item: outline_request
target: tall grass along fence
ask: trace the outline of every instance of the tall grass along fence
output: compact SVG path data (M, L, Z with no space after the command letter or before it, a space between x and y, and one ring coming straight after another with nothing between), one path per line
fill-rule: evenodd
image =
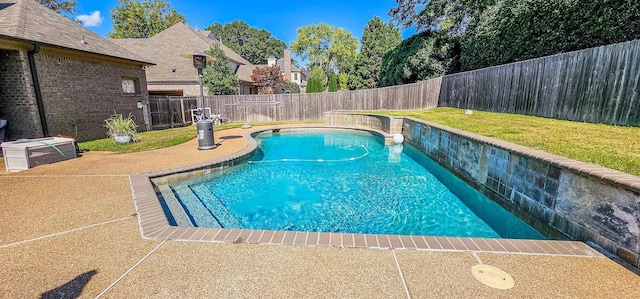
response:
M438 106L522 114L577 121L622 125L640 126L640 39L627 42L598 47L562 54L445 76L442 80Z

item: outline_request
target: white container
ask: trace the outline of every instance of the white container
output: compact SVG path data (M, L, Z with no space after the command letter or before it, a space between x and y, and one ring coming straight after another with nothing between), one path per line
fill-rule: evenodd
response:
M28 139L22 139L17 141L5 142L0 145L2 148L6 169L9 172L15 172L24 170L38 166L49 164L77 157L74 139L57 137L49 137L51 138Z

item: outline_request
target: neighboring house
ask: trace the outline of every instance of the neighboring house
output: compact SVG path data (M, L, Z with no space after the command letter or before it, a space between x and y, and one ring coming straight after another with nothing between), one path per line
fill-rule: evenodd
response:
M233 70L237 71L240 66L251 63L215 39L210 31L197 31L182 23L178 23L149 38L127 39L112 39L111 41L134 53L156 64L147 68L147 84L150 95L189 96L200 96L198 72L190 59L182 57L183 54L194 52L205 52L213 46L218 45L226 55Z
M137 108L139 102L143 103L148 100L144 67L154 64L136 55L84 28L75 22L31 0L0 0L0 117L8 120L8 134L10 139L32 138L61 135L76 136L80 141L107 137L103 121L114 113L133 114L137 123L142 124L144 119L142 109Z
M301 87L301 92L305 91L307 83L308 73L301 70L291 63L291 54L290 50L284 50L284 58L277 59L273 56L269 56L267 65L241 65L236 74L240 81L240 94L257 94L257 89L251 77L254 69L258 67L279 66L281 73L286 81L296 82Z

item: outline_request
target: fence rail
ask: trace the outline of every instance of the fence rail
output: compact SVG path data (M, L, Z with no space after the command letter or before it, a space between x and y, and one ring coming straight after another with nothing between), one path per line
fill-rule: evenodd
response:
M453 107L498 112L514 113L585 122L640 126L640 40L626 42L587 49L462 73L443 76L438 106Z

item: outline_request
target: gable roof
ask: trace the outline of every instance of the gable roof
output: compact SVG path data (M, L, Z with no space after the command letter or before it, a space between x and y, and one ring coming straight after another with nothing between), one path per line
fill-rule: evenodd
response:
M237 70L236 75L240 81L247 82L251 83L254 82L251 78L251 76L254 70L255 69L259 67L264 68L264 67L268 67L268 65L240 65Z
M32 0L0 0L0 35L14 39L43 44L127 60L147 65L151 63L87 29L73 21L55 12Z
M211 38L212 34L209 32L200 32L193 29L182 23L178 23L149 38L127 39L112 39L113 42L155 63L157 65L147 69L147 77L148 81L165 81L198 80L197 71L193 66L192 61L181 56L186 53L197 52L204 52L209 49L214 45L218 45L229 59L239 65L250 64L249 62L221 43Z

